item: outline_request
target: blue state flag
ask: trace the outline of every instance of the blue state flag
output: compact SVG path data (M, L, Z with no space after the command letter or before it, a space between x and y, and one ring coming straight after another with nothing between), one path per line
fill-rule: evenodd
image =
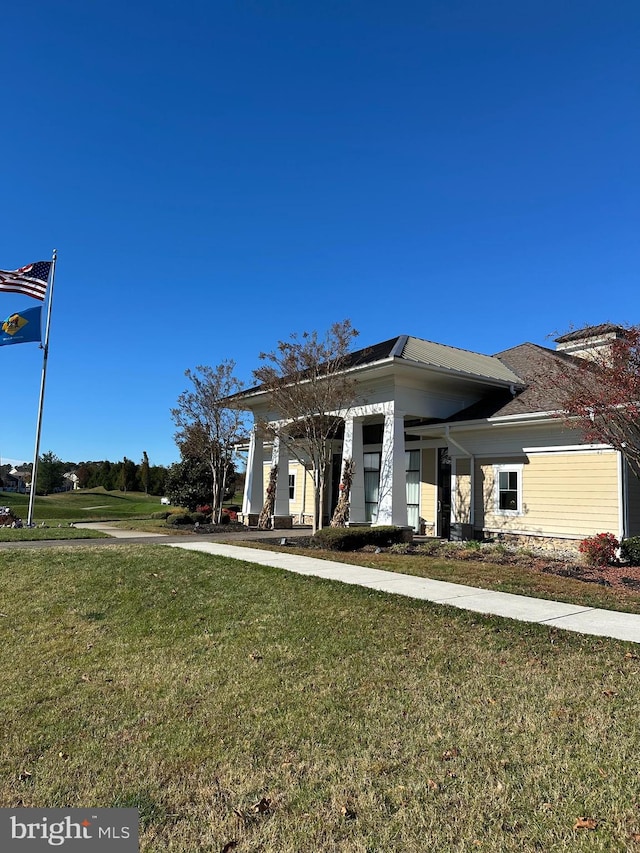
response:
M30 308L20 312L11 314L0 326L0 346L12 344L31 342L41 342L41 313L42 309L39 305L38 307Z

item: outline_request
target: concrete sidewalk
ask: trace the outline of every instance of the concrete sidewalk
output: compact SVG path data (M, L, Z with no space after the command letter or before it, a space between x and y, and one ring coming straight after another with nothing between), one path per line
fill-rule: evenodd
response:
M158 534L131 530L121 529L107 522L78 522L73 524L73 527L78 529L97 530L101 531L115 538L127 539L154 538L158 538Z
M166 543L170 546L217 555L281 569L303 575L315 576L386 592L456 607L461 609L556 627L589 635L601 636L640 643L640 615L630 614L487 590L456 584L314 558L212 542Z

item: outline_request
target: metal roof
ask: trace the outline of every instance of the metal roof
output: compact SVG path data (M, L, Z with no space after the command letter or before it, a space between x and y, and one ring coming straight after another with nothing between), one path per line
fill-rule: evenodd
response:
M520 377L494 356L489 356L408 336L401 357L406 360L443 369L451 370L462 374L521 385L523 381Z

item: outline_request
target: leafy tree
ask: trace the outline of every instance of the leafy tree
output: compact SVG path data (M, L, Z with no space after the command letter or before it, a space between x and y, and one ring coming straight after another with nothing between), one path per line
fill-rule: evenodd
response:
M193 512L197 506L208 504L211 498L211 477L209 465L205 461L186 458L169 466L165 484L165 493L173 505L185 507Z
M184 375L191 381L191 387L179 395L177 407L171 410L172 417L178 428L175 438L183 460L195 460L208 464L210 479L209 494L205 502L212 504L214 520L219 521L229 472L233 470L232 459L235 444L244 437L245 429L245 416L243 412L230 406L229 397L241 390L242 384L234 375L235 362L227 360L215 367L198 366L195 371L187 370Z
M159 496L165 494L165 484L168 473L168 468L164 466L159 466L155 465L150 467L149 472L149 494Z
M150 472L150 468L148 456L145 450L143 453L143 458L139 468L139 478L144 491L147 496L149 492Z
M136 464L125 456L120 464L119 479L119 486L120 490L125 492L135 490L138 484L137 479L137 468Z
M114 490L116 486L116 482L114 466L110 461L106 460L100 463L98 470L96 473L96 486L103 486L108 491Z
M39 457L38 462L36 492L38 494L49 494L55 491L62 488L64 481L63 476L65 469L65 465L52 451L48 451Z
M91 470L90 466L86 463L80 463L76 470L76 475L78 479L78 487L82 489L87 487L89 481L91 476Z
M263 432L283 442L294 456L304 463L305 457L310 459L314 475L314 531L321 527L327 474L332 454L330 440L336 436L345 416L356 400L356 382L346 370L350 349L358 333L348 319L333 324L321 338L316 331L290 335L290 340L278 342L276 349L259 355L263 365L254 372L255 378L269 394L271 405L278 418L278 422L263 420L259 425Z

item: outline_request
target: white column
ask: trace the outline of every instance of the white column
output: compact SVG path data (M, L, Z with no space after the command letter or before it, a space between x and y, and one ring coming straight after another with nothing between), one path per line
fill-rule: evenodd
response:
M263 465L263 440L258 437L255 425L251 433L247 465L246 478L242 510L243 514L259 514L262 508L264 500Z
M385 415L381 462L378 512L376 526L383 525L407 526L406 479L404 428L404 414L389 412Z
M349 521L355 523L361 523L365 521L365 501L363 455L363 422L361 418L348 417L345 421L345 431L343 445L343 468L345 459L352 459L354 464L354 472L350 496Z
M278 471L274 509L274 516L289 516L289 458L288 449L278 436L273 443L272 466L278 466Z

